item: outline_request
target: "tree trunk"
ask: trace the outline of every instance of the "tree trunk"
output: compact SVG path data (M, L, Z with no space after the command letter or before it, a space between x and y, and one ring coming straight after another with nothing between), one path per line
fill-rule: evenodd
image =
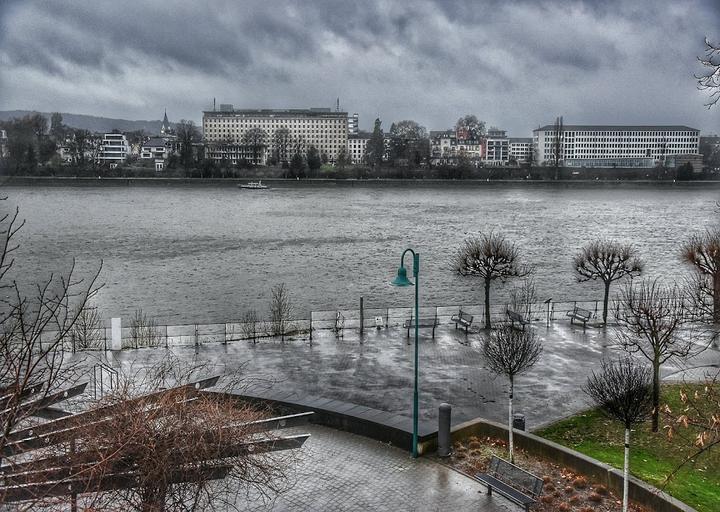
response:
M514 380L512 376L510 376L509 406L508 418L509 446L509 450L510 462L514 464L514 449L513 426L513 402L514 384Z
M625 431L624 454L624 468L623 473L624 477L623 484L623 512L627 512L628 510L629 479L629 459L630 451L629 453L630 443L630 429L626 427Z
M606 282L605 283L604 295L603 306L603 324L607 324L607 317L609 297L610 281Z
M653 403L652 418L652 432L658 432L659 424L659 413L660 391L660 361L656 358L653 362L653 380L652 399Z
M713 323L717 324L720 323L720 271L716 271L712 276L713 286Z
M485 329L491 329L490 312L490 286L491 282L489 279L485 279L485 306L484 310L485 314Z

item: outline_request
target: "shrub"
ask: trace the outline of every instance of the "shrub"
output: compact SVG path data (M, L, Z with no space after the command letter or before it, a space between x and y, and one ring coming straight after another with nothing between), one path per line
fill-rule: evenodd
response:
M601 495L595 492L592 492L588 497L588 499L589 501L598 503L602 502L603 498Z
M573 486L578 489L583 489L587 487L588 483L587 479L585 477L579 476L573 480Z
M605 486L601 485L598 485L594 487L594 492L602 496L604 496L608 495L608 490Z

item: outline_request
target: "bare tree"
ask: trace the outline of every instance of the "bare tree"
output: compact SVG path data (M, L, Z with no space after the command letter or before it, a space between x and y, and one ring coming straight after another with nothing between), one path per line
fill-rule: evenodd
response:
M258 127L254 127L247 130L242 136L241 143L245 146L249 148L253 156L253 165L259 165L261 160L259 155L264 151L268 144L268 135L266 131Z
M536 334L530 329L523 331L517 330L506 324L502 326L488 336L483 345L483 355L488 368L494 373L507 376L510 381L508 415L509 449L510 459L514 462L513 429L512 425L513 419L513 398L515 377L533 367L540 358L542 351L542 345Z
M556 117L553 133L554 138L552 142L553 154L554 180L559 180L559 172L560 164L563 160L563 156L562 154L564 146L564 132L563 117Z
M162 345L163 341L162 333L158 327L154 318L150 317L141 309L137 309L131 322L130 331L130 336L134 344L134 348L147 347L156 347Z
M73 327L70 332L70 339L73 353L77 350L97 349L103 345L104 337L104 330L99 312L96 307L86 306L81 310Z
M241 327L243 335L245 339L251 339L255 343L257 339L259 332L260 321L256 310L252 309L245 312L242 318L241 322Z
M287 163L290 158L290 151L293 141L293 137L289 129L285 127L276 129L273 135L273 145L274 149L277 153L278 160L282 163Z
M709 99L706 105L709 108L717 104L720 99L720 44L712 43L706 36L705 41L705 55L702 57L698 57L698 60L705 69L705 72L694 76L697 78L698 90L709 91L710 95Z
M694 313L711 321L716 324L720 323L720 230L706 230L703 234L696 234L683 244L681 248L682 259L693 266L697 274L689 283L690 295L694 308Z
M126 392L116 394L102 405L116 408L106 421L92 423L79 437L76 432L77 459L81 459L84 454L101 454L100 462L89 466L87 477L89 494L83 504L87 508L103 509L108 506L123 503L126 509L141 512L201 510L227 510L242 492L254 491L266 496L284 489L289 459L267 452L264 447L270 447L275 437L267 431L268 425L261 422L265 414L261 411L217 395L211 396L182 387L151 398L137 398ZM105 479L127 465L134 469L134 487L92 492ZM250 442L259 440L258 435L267 440L253 449Z
M188 171L193 163L193 145L201 140L200 132L192 120L186 120L182 119L176 126L176 133L180 151L180 160L185 170Z
M274 336L280 336L283 342L286 334L292 329L291 319L293 314L293 306L287 289L284 282L275 286L271 289L270 320L270 333Z
M271 419L266 411L239 401L225 394L209 393L202 389L214 386L219 377L189 378L202 367L179 365L177 359L131 373L123 373L120 384L114 391L85 411L14 432L8 453L19 456L6 465L0 493L12 501L27 500L35 507L70 502L72 509L101 510L121 506L126 509L147 512L233 509L242 492L251 497L269 497L286 487L286 471L293 459L292 452L279 452L302 446L308 435L279 436L271 430L302 423L303 417ZM33 437L36 443L24 443L28 436ZM172 388L163 390L170 379Z
M499 279L504 282L507 278L527 276L533 270L520 262L520 253L515 244L508 241L503 235L491 231L489 234L481 234L476 238L467 239L459 249L455 255L452 262L454 271L462 276L474 276L483 279L485 294L485 329L491 329L490 310L490 289L492 282Z
M679 435L689 444L695 447L694 451L688 455L669 477L670 478L687 463L697 460L698 457L720 445L720 371L714 375L707 375L702 390L689 391L685 386L680 388L679 393L682 406L679 410L673 411L668 405L664 405L662 411L667 423L664 427L670 440Z
M624 461L623 512L627 512L628 508L629 459L630 449L630 433L632 427L644 421L650 413L652 408L651 389L651 372L649 367L638 365L632 358L628 357L613 363L606 360L602 360L600 373L593 371L583 389L598 406L610 417L622 422L625 428Z
M527 278L522 280L520 287L514 287L510 292L510 303L509 305L512 310L530 320L532 313L532 305L537 302L537 297L535 283L532 278Z
M578 282L583 282L591 280L601 280L604 284L603 311L603 323L607 323L608 304L610 287L613 282L627 276L632 277L639 275L643 269L643 262L637 257L637 252L633 246L610 240L599 239L591 242L582 248L574 257L573 264L578 277Z
M630 282L625 285L619 295L619 307L616 315L618 326L615 335L616 342L626 351L631 354L639 354L651 364L653 372L652 400L653 404L652 423L652 431L657 433L659 424L660 392L660 367L671 359L685 359L693 350L692 334L680 329L687 322L684 309L683 295L677 287L662 286L657 280L643 281L636 283Z
M44 400L55 392L64 384L74 379L76 366L64 358L64 343L69 337L83 309L100 288L96 281L102 267L102 262L96 272L82 277L76 269L74 261L65 275L52 274L45 280L29 287L35 291L27 295L19 282L24 276L16 275L13 269L15 252L20 248L16 242L17 234L25 222L19 221L19 209L11 213L0 214L0 288L2 295L0 302L0 405L0 454L4 453L8 435L18 425L41 412L45 407ZM35 397L29 404L23 401L29 396Z

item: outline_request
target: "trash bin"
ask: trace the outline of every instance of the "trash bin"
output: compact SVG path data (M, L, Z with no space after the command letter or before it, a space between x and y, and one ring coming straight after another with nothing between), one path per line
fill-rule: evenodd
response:
M519 430L525 431L525 417L523 414L517 413L513 415L513 428Z

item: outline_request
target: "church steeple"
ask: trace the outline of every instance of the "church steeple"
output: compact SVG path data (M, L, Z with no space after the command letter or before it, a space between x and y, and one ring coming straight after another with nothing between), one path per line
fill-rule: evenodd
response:
M164 135L170 132L170 125L168 119L166 109L165 110L164 116L160 132Z

